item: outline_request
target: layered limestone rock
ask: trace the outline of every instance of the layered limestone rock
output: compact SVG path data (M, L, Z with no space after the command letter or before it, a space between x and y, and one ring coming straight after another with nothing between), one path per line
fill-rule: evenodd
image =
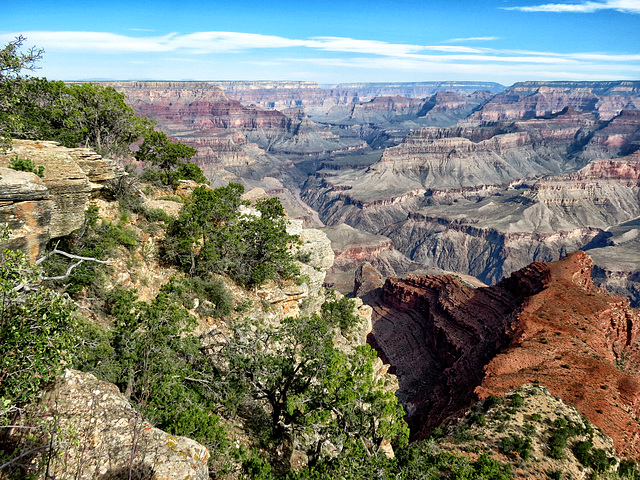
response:
M333 86L321 86L314 82L288 81L232 81L213 83L223 89L228 96L247 105L255 104L265 108L281 109L301 106L308 110L326 112L328 108L338 105L349 105L353 103L366 102L378 97L388 97L425 98L441 92L452 92L458 95L469 95L479 91L496 93L505 90L503 86L496 83L486 82L412 82L390 83L358 83L340 84Z
M0 223L8 223L12 231L12 246L23 250L34 258L49 239L67 235L81 227L84 221L84 213L91 198L95 198L108 181L125 174L112 160L104 158L87 148L65 148L55 142L45 141L14 140L12 150L0 155L0 166L2 170L0 184ZM37 166L44 166L44 174L41 179L30 173L10 171L1 167L7 167L15 157L29 159Z
M591 111L597 113L600 119L608 120L618 114L624 109L640 109L640 82L634 81L602 82L541 82L532 81L517 83L497 95L481 110L473 114L469 120L476 122L491 122L548 115L556 113L569 106L582 111Z
M346 141L326 131L322 131L303 116L289 116L277 110L244 105L239 101L228 98L220 87L206 82L109 82L108 84L126 95L127 101L136 112L155 120L160 128L199 150L195 161L204 165L210 163L214 154L225 164L233 165L238 162L237 158L254 157L246 148L247 144L254 143L266 152L286 154L318 154L329 151L340 151L361 148L363 142ZM227 146L231 159L218 150L205 144L215 139L217 145ZM233 142L226 137L233 137Z
M374 235L354 228L346 224L342 224L334 227L326 227L321 229L331 241L331 247L336 255L333 265L327 272L325 283L329 288L334 288L344 294L348 294L360 289L354 286L354 275L364 261L381 276L385 277L408 273L436 274L443 273L439 268L429 268L411 260L403 254L396 250L391 239L381 235Z
M572 404L592 422L613 439L618 453L636 458L640 457L640 401L639 348L640 312L629 307L628 300L594 286L590 274L593 263L586 254L579 252L553 263L535 263L515 273L495 286L473 289L448 276L410 277L405 280L388 279L375 302L371 340L397 374L400 386L398 396L406 406L414 438L422 438L449 416L458 414L476 400L494 394L500 396L524 383L536 383L546 386L551 393Z
M640 216L640 194L637 176L638 153L619 156L638 147L638 112L623 112L609 122L601 122L594 114L567 107L547 117L480 126L460 125L449 128L423 128L409 135L402 144L385 150L380 161L363 168L323 169L307 181L301 196L327 225L347 224L357 229L390 238L398 251L423 266L470 274L487 283L493 283L533 261L552 261L571 251L614 246L608 231ZM599 264L606 270L606 255L620 257L623 249L610 249L597 255ZM629 233L619 239L625 243L633 233Z
M32 173L16 171L11 169L0 167L0 225L7 225L12 233L7 248L24 251L32 259L37 258L41 247L49 241L50 235L50 225L53 208L53 204L48 190L40 178Z
M17 425L36 425L40 428L47 425L51 427L51 445L60 454L51 456L48 469L49 477L61 480L83 478L103 479L126 478L152 478L156 480L190 479L205 480L209 478L208 465L209 453L204 446L190 439L169 434L152 426L141 417L113 384L97 380L93 375L73 370L67 370L53 388L46 393L41 403L20 418Z

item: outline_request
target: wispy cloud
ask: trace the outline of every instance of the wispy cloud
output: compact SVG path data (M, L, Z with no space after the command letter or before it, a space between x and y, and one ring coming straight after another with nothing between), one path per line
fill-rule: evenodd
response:
M107 53L127 53L138 52L142 53L186 51L191 54L230 53L256 49L305 48L326 51L391 56L404 56L426 51L448 53L475 54L485 53L487 49L456 45L430 45L400 44L374 40L366 40L343 37L314 37L303 39L294 39L278 36L236 32L197 32L186 34L172 33L160 36L129 36L105 32L59 31L31 31L22 33L29 41L42 46L47 50L70 51L87 51ZM16 34L0 34L0 41L12 39Z
M499 40L500 37L492 36L486 36L484 37L474 37L458 38L454 38L446 40L442 43L448 43L446 42L455 43L473 42L482 41L492 41Z
M567 12L572 13L592 13L603 10L615 10L626 13L640 14L640 0L608 0L603 2L598 2L590 1L579 3L554 3L535 6L509 7L501 7L506 10L514 10L528 12L552 12L563 13Z
M386 75L407 72L428 75L440 74L452 78L459 74L477 78L524 78L589 79L638 78L640 71L640 54L596 52L556 52L490 48L477 46L459 45L465 42L494 40L498 37L475 37L452 39L437 45L404 44L344 37L324 37L295 38L239 32L208 32L124 35L105 32L43 31L23 32L30 42L42 47L50 54L87 54L95 58L101 54L117 59L119 55L126 55L129 63L143 60L159 72L165 71L167 63L186 65L177 69L181 75L202 76L207 71L224 71L218 66L233 63L233 72L241 63L254 71L262 67L266 69L286 66L296 70L298 65L314 63L318 68L333 67L362 71L376 71ZM0 34L0 43L15 38L15 33ZM154 71L152 75L159 77L165 74ZM619 1L629 7L630 2Z

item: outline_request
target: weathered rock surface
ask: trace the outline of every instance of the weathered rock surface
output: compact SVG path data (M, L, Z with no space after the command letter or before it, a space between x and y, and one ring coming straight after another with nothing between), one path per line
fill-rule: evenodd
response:
M56 429L52 442L59 455L52 457L49 467L49 478L64 479L90 478L99 479L130 478L151 478L155 480L191 479L204 480L209 478L208 465L209 453L204 446L188 438L171 435L150 425L134 410L115 385L98 380L93 375L73 370L66 370L53 389L46 393L41 404L19 421L26 425L50 425Z
M13 150L0 155L0 166L2 170L0 184L0 223L8 223L13 232L11 247L21 249L34 258L49 239L64 236L81 227L84 220L84 213L91 198L95 197L108 181L125 174L112 160L103 158L88 148L65 148L55 142L43 141L13 140ZM5 169L15 157L26 158L45 168L43 177L39 178L33 174L12 171Z
M8 168L0 167L0 225L8 225L11 231L11 235L7 248L24 251L31 259L37 257L41 247L47 243L50 237L49 225L51 221L53 206L48 190L40 178L32 173L16 171Z
M640 403L639 346L640 312L629 307L628 300L594 286L590 274L593 263L585 253L578 252L554 263L535 263L515 273L495 286L473 289L448 276L409 277L405 280L388 279L374 304L373 329L370 340L397 374L400 386L398 396L406 406L414 438L423 438L446 418L459 413L476 400L494 394L500 396L524 383L538 383L547 387L551 393L576 406L580 412L612 438L618 453L636 458L640 457Z

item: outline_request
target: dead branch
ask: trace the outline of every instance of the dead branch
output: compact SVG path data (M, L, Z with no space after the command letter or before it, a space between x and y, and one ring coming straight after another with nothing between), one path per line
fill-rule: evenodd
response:
M91 257L87 257L76 255L54 248L53 250L49 252L44 256L38 259L34 264L39 265L54 254L58 254L78 261L69 266L64 275L49 277L40 275L39 279L44 281L59 280L64 280L68 278L73 270L75 268L85 261L89 261L104 264L110 264L115 262L112 260L101 260Z

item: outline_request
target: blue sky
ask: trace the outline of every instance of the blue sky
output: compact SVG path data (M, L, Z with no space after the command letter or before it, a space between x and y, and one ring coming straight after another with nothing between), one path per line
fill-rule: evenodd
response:
M640 79L640 0L546 1L530 0L457 0L437 1L395 0L343 0L181 1L1 0L0 39L2 46L19 34L26 36L28 46L37 45L46 51L36 75L59 80L111 79L120 80L308 80L322 83L468 80L498 82L506 85L525 80L605 80Z

